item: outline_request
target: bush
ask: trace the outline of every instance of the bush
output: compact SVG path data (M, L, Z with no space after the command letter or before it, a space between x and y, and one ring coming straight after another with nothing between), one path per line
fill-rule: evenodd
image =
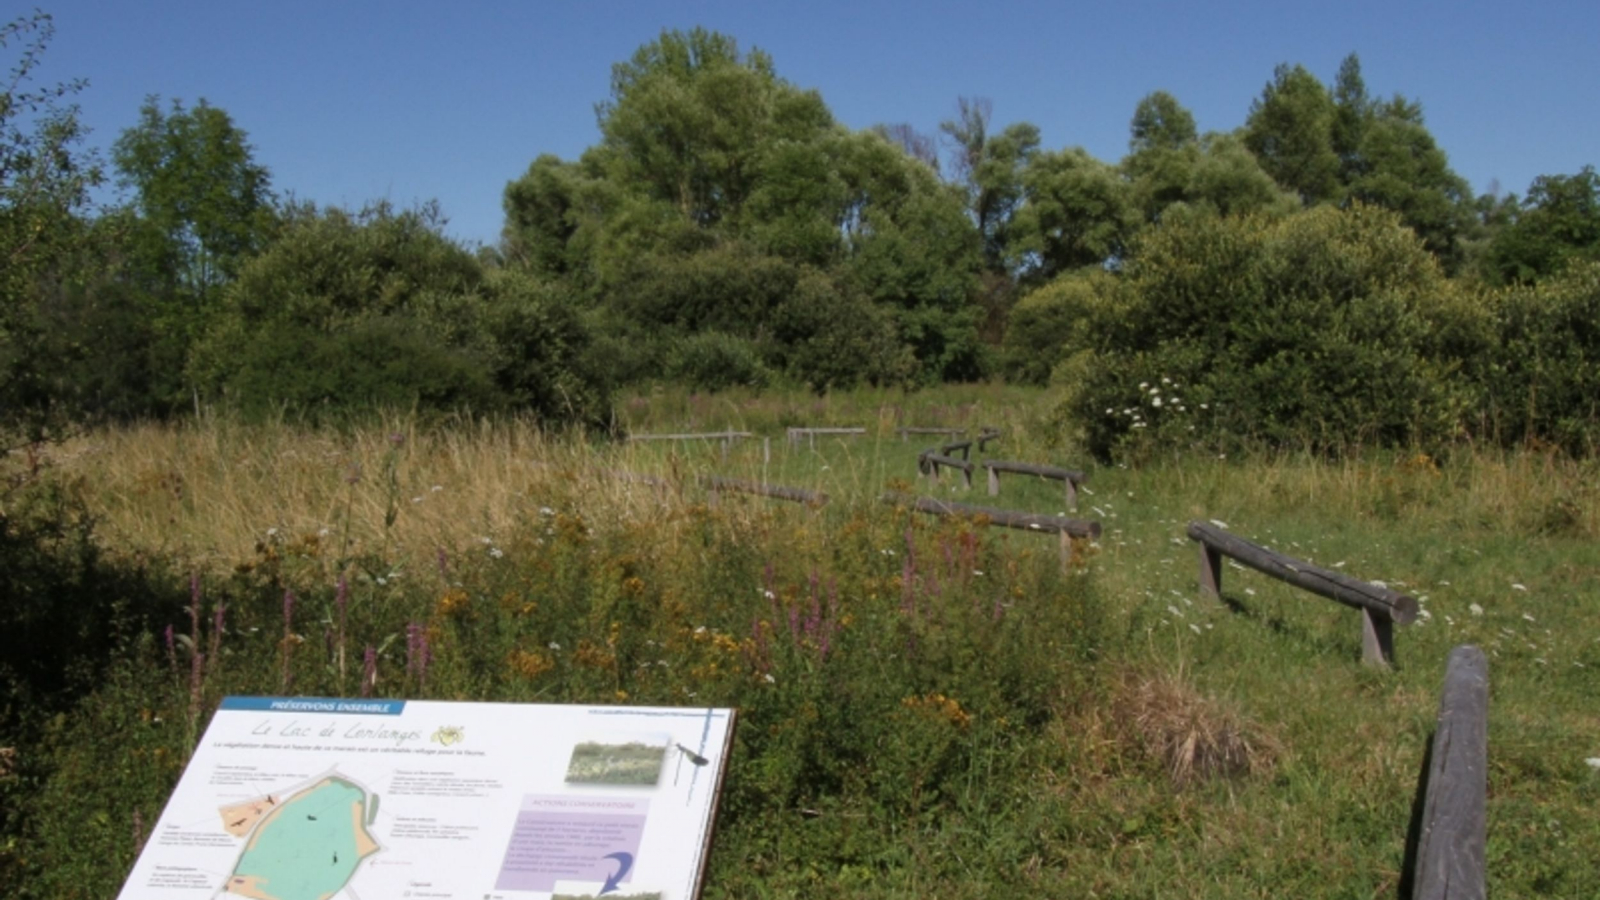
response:
M1085 428L1090 449L1102 458L1126 450L1199 445L1217 449L1250 442L1331 451L1358 444L1399 445L1445 441L1457 436L1479 393L1462 373L1490 344L1489 319L1483 305L1448 283L1421 242L1390 213L1360 206L1347 210L1319 208L1279 221L1194 214L1174 218L1146 233L1127 268L1126 302L1104 305L1100 315L1088 316L1070 352L1084 352L1084 381L1069 394L1068 409Z
M1572 453L1594 453L1600 446L1600 332L1600 263L1574 263L1561 275L1533 287L1512 288L1492 299L1494 316L1501 341L1482 373L1485 391L1484 417L1491 432L1506 442L1546 441Z
M760 352L753 341L714 331L688 335L675 340L668 348L664 374L668 378L697 390L714 391L739 386L762 388L771 382L772 374L762 361Z

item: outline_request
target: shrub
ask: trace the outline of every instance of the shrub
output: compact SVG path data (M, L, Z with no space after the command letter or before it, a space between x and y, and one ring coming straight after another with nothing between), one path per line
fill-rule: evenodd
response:
M1504 441L1544 440L1573 453L1593 453L1600 445L1600 315L1600 263L1574 263L1561 275L1531 287L1511 288L1491 300L1500 343L1482 373L1486 395L1484 413L1489 429Z
M1348 210L1319 208L1282 220L1186 215L1148 231L1126 269L1126 302L1104 305L1101 315L1087 317L1072 351L1085 352L1084 381L1070 392L1066 407L1084 426L1091 450L1103 458L1134 447L1225 446L1249 443L1331 450L1358 444L1396 445L1444 441L1457 436L1478 392L1463 376L1468 363L1490 345L1489 319L1482 305L1449 284L1419 240L1392 213L1359 206Z

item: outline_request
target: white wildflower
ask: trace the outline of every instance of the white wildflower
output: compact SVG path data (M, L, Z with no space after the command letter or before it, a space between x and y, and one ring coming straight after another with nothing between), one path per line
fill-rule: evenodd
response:
M1532 622L1536 622L1536 619L1530 614L1524 613L1522 617L1525 621Z
M491 557L495 559L501 559L504 555L503 551L497 547L491 547L488 552Z
M1526 586L1522 584L1518 583L1513 583L1510 585L1512 589L1525 592L1528 590Z
M559 651L562 649L560 644L554 641L550 641L547 646L549 650L555 651Z
M1483 608L1478 603L1473 603L1469 605L1469 612L1475 616L1481 616L1484 612Z
M1210 519L1209 522L1216 527L1226 529L1229 527L1224 521L1217 519Z
M1190 623L1189 627L1194 633L1198 634L1202 634L1202 630L1197 624Z

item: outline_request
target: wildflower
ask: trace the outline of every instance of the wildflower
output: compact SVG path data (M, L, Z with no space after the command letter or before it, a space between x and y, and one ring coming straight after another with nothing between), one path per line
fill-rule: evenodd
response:
M1526 586L1522 584L1518 583L1513 583L1510 585L1512 589L1525 592L1528 590Z
M1162 406L1162 400L1159 396L1155 396L1152 400L1152 406L1153 406L1158 408Z
M437 484L430 487L430 491L435 493L439 492L443 490L442 486Z
M1197 625L1192 623L1188 625L1192 631L1198 635L1202 633L1202 629Z
M550 641L547 646L549 650L556 651L561 651L561 646L558 642Z
M489 552L488 550L490 556L495 559L501 559L504 555L503 551L497 547L490 547Z
M1600 757L1592 757L1585 759L1585 762L1590 768L1600 770Z
M1472 615L1477 616L1483 615L1484 610L1480 605L1476 603L1469 604L1469 610Z
M1535 622L1536 620L1532 615L1525 613L1521 617L1526 621L1531 622Z
M1229 526L1225 522L1218 519L1210 519L1209 522L1219 528L1227 529Z

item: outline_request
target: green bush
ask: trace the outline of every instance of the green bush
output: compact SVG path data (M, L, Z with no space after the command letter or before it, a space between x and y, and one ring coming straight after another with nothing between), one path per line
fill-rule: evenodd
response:
M1573 263L1564 273L1532 287L1512 288L1492 299L1500 343L1482 373L1486 397L1484 413L1490 432L1507 442L1541 441L1553 444L1570 453L1591 454L1600 448L1600 263Z
M763 363L759 349L752 341L720 332L711 331L687 335L677 339L668 348L664 374L668 378L697 390L714 391L739 386L759 388L767 386L772 381L772 373Z
M1488 310L1447 281L1422 243L1389 212L1358 206L1352 209L1317 208L1283 220L1193 214L1172 218L1146 233L1127 266L1125 302L1103 305L1099 315L1088 316L1067 355L1082 353L1083 381L1071 386L1067 408L1084 429L1091 451L1103 458L1125 451L1197 445L1216 449L1252 443L1336 451L1347 446L1428 444L1455 438L1478 399L1478 388L1463 375L1491 343Z

